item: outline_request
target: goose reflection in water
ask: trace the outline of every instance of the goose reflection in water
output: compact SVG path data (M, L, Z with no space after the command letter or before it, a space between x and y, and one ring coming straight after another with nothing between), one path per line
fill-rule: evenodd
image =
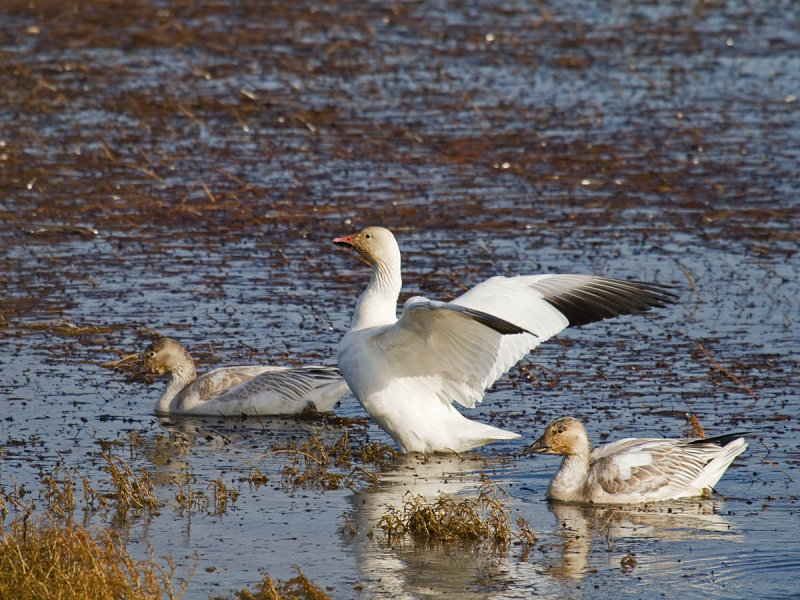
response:
M721 504L717 499L694 498L634 506L602 506L580 505L551 502L547 506L556 519L557 534L560 539L548 547L543 541L538 547L548 555L555 553L560 557L546 567L551 576L561 579L579 580L593 570L591 556L593 545L602 544L605 550L614 550L617 542L632 538L647 539L659 542L679 542L699 539L722 539L732 541L741 536L734 531L731 523L718 514ZM627 549L619 548L619 552L610 554L616 560L628 553Z
M364 597L419 598L485 598L494 592L508 589L513 583L509 577L509 552L476 551L474 544L416 542L410 539L388 540L377 524L390 508L401 510L407 493L418 494L433 504L442 492L457 501L478 496L483 473L492 468L493 459L472 455L433 454L423 455L413 453L399 456L398 461L381 472L377 484L350 497L354 510L347 516L356 532L347 545L357 553ZM494 482L502 487L503 482Z
M294 443L300 444L309 439L318 438L325 444L333 444L343 436L347 429L310 414L308 418L252 417L237 419L206 416L200 417L177 415L157 416L163 433L154 437L143 438L137 442L137 453L143 455L153 466L151 473L155 482L161 484L172 484L196 463L204 464L204 457L225 457L216 467L247 474L250 464L265 469L279 470L287 455L270 452L272 445L287 448ZM264 460L270 454L274 455L274 460Z
M353 509L347 516L351 524L344 527L347 548L356 554L364 597L419 598L483 598L506 595L512 589L561 594L563 581L578 581L602 565L595 562L612 560L614 569L620 569L620 559L630 552L631 541L636 540L637 569L672 567L671 559L662 558L663 542L687 543L697 539L735 541L741 537L719 513L721 500L696 498L632 506L601 506L548 503L547 508L555 518L555 524L542 518L547 512L510 498L509 509L513 521L520 512L528 518L539 539L527 555L520 545L493 553L486 548L479 550L472 544L414 542L410 539L388 540L377 524L390 508L402 510L407 493L422 495L431 504L443 493L456 499L474 498L479 494L483 474L505 469L498 460L477 455L407 454L382 471L377 484L350 497ZM506 490L511 489L511 477L492 475L494 484Z

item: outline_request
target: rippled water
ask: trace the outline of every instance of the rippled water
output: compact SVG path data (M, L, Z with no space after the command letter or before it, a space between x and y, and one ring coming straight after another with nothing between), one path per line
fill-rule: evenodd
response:
M6 493L15 481L36 495L41 474L62 463L102 485L100 442L139 433L142 443L124 450L132 466L152 471L163 506L157 515L115 522L135 554L172 554L183 565L196 551L200 564L186 597L205 598L256 584L264 572L287 580L296 566L336 597L632 597L790 598L800 575L798 368L800 89L800 11L796 3L705 2L611 3L585 2L215 2L201 8L185 2L64 3L6 3L0 10L0 403L0 485ZM496 385L472 417L523 433L523 442L494 444L466 457L408 458L381 471L379 483L350 490L285 492L278 483L285 456L266 454L272 441L336 440L351 427L317 421L161 422L149 413L162 385L134 386L102 364L143 348L154 331L180 338L204 369L228 363L332 361L368 273L329 241L369 223L395 229L404 254L404 294L447 298L492 275L503 273L588 272L676 284L681 304L646 315L591 325L544 344ZM543 493L558 460L515 455L550 420L567 412L587 420L594 441L639 435L680 436L692 411L710 434L749 430L749 448L725 475L713 500L620 510L548 506ZM508 553L390 544L376 525L387 504L400 504L405 493L474 495L483 472L509 493L512 515L527 518L540 540L527 552L515 545ZM200 490L218 477L241 493L222 514L178 514L173 478L189 472ZM242 481L253 464L271 476L271 483L255 488ZM336 413L360 418L360 406L347 394ZM157 445L163 433L183 442L166 452ZM369 425L368 436L388 444L386 435ZM634 554L636 565L626 571L620 559Z

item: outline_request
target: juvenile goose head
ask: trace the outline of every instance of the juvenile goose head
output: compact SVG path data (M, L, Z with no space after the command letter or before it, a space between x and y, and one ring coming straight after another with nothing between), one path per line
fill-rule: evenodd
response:
M150 344L142 354L142 362L138 370L131 376L131 380L141 379L146 373L162 377L168 373L194 376L194 362L186 350L176 341L167 337L162 337Z
M540 453L568 455L588 455L590 451L590 445L586 429L580 421L572 417L561 417L550 423L542 436L523 450L523 454Z

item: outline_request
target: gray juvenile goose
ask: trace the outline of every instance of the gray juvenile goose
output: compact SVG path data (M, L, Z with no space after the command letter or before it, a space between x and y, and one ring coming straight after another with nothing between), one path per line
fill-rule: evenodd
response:
M143 359L139 369L129 380L135 380L148 373L160 376L169 375L167 387L155 406L156 414L209 415L224 416L259 415L287 415L299 413L308 408L313 408L320 412L330 411L347 390L347 385L334 366L281 367L275 366L237 366L218 368L197 377L194 362L186 350L174 339L163 337L150 344L142 355Z
M734 459L748 447L741 434L729 434L710 438L680 439L652 438L626 438L591 449L585 426L574 417L562 417L550 423L541 437L525 449L522 454L543 453L564 455L560 468L548 486L547 499L569 502L626 504L666 500L703 495L714 487Z

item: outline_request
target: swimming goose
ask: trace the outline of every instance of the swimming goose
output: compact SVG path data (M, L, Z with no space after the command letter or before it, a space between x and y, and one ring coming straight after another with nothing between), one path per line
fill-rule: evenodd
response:
M569 502L630 504L706 495L714 487L735 457L748 447L740 433L707 438L682 439L646 438L628 438L596 447L590 453L590 442L584 425L573 417L562 417L552 422L540 438L524 449L523 454L535 453L564 454L560 468L549 484L546 495L548 499Z
M193 360L179 342L167 337L162 337L149 345L142 355L143 359L140 368L128 380L136 380L146 373L162 376L169 374L167 387L155 406L155 414L213 415L218 416L264 415L286 415L299 413L311 407L321 412L329 412L347 390L347 386L335 366L280 367L274 366L237 366L218 368L197 377Z
M397 302L401 286L401 255L393 234L383 227L369 227L356 234L334 239L334 243L352 248L372 269L370 282L358 300L351 328L338 345L338 362L341 373L365 410L394 440L403 451L461 452L493 441L518 438L517 434L467 419L453 405L454 401L470 409L483 399L483 391L537 345L565 328L666 305L676 299L666 286L583 275L544 275L490 278L448 303L415 296L406 300L401 317L397 319Z

